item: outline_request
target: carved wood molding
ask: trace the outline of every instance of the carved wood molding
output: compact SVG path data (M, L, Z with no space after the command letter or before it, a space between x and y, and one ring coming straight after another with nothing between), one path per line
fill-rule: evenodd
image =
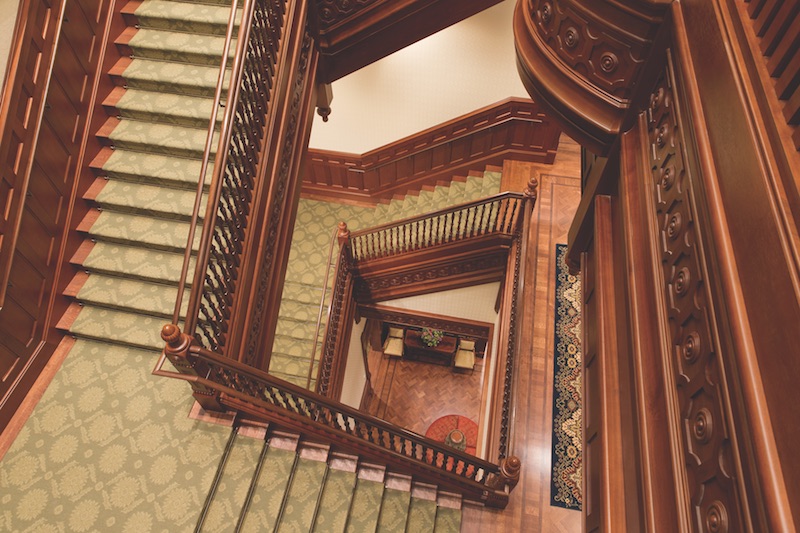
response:
M451 179L455 174L491 164L502 164L503 160L511 158L519 160L547 163L553 163L558 145L560 130L551 119L544 115L539 105L527 99L510 98L360 155L356 154L310 149L306 158L306 168L302 192L307 195L335 196L372 204Z
M726 374L714 318L716 314L706 277L707 267L698 226L697 201L682 123L678 118L671 74L662 78L651 96L648 114L648 151L652 194L654 198L656 225L658 229L663 288L667 305L668 327L672 350L673 385L677 391L678 413L681 418L682 444L691 500L693 531L745 531L748 513L740 491L741 467L727 392L731 385Z
M501 280L505 272L508 250L490 249L481 253L474 253L470 255L450 258L443 256L437 260L417 262L412 258L413 253L405 254L405 265L398 268L377 269L367 276L360 277L356 280L355 293L356 300L360 302L371 302L424 294Z
M321 55L320 80L329 83L481 11L499 2L501 0L316 0L315 4L317 19L318 34L317 38Z
M523 83L536 100L546 106L550 115L557 118L569 134L594 152L605 154L617 135L626 116L645 63L650 54L657 31L663 20L664 6L641 2L600 3L575 0L520 0L517 5L514 17L514 28L519 70Z
M493 326L491 323L470 320L412 310L403 309L387 306L371 304L363 304L358 306L358 313L361 317L378 319L384 322L416 327L428 327L459 335L473 337L487 340L491 339Z

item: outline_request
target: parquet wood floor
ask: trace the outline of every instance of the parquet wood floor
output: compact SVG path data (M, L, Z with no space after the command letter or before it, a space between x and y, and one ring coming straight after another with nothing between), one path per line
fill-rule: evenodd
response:
M567 243L567 233L580 199L580 150L574 142L563 137L554 166L514 163L504 170L503 190L520 190L533 171L539 181L539 193L529 236L529 252L525 262L526 276L525 302L534 302L525 308L522 318L523 336L519 370L520 386L516 394L516 408L514 452L523 462L520 482L512 493L507 509L499 511L468 504L463 508L462 533L524 532L537 533L579 533L582 528L582 513L550 505L550 491L554 313L554 256L556 244Z
M519 388L516 393L515 441L512 450L523 461L521 480L511 495L508 507L503 512L471 504L464 504L461 533L579 533L582 529L582 513L550 505L553 358L554 342L555 244L567 244L567 234L580 198L580 147L563 135L555 163L551 165L509 162L504 166L501 190L522 191L532 174L539 180L539 191L528 242L528 255L525 260L526 286L523 299L531 304L524 308L521 321L522 333L519 366ZM376 373L376 394L370 406L370 412L391 420L422 434L433 420L450 412L452 400L458 399L458 409L469 409L465 391L480 391L481 382L476 366L473 385L460 387L455 394L451 385L457 381L445 381L432 392L427 392L429 378L437 374L436 369L424 374L414 368L418 363L382 358ZM454 410L476 420L478 416ZM379 351L370 358L374 362L380 355ZM453 371L438 366L451 376ZM424 376L426 387L420 386Z
M450 367L386 357L382 360L375 377L376 381L375 394L367 412L373 415L420 434L424 435L429 426L441 416L452 414L462 415L478 423L482 391L483 365L480 358L472 373L457 373Z

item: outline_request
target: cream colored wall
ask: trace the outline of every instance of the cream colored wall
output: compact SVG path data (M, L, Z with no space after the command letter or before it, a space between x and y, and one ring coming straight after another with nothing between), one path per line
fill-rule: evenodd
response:
M353 325L349 346L348 355L342 389L341 402L349 406L358 409L366 380L366 374L361 345L361 336L364 330L366 324L366 320L361 320L360 322Z
M466 319L486 322L494 324L497 320L498 314L493 310L500 284L500 282L486 284L399 299L381 302L382 305L409 310L415 310Z
M316 148L361 153L384 145L511 96L528 97L516 69L512 29L513 0L505 1L389 56L333 83L332 112L326 124L317 116L313 125L310 146Z
M0 0L0 13L3 13L0 17L0 78L3 81L2 86L4 89L5 83L6 69L10 53L11 41L13 36L19 4L19 0Z

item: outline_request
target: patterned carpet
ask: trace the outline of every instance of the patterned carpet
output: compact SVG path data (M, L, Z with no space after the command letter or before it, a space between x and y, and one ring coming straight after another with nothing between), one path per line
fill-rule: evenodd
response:
M582 434L581 429L581 320L581 287L579 277L569 274L565 261L567 245L556 245L555 343L554 366L552 464L551 491L551 504L570 509L581 510L581 491Z
M225 26L229 9L221 0L198 2L146 0L134 3L136 28L129 28L131 57L125 57L108 72L116 87L102 103L110 116L97 135L105 147L90 166L98 178L84 197L96 207L78 227L87 238L72 261L81 272L65 292L76 301L77 318L58 324L78 340L0 464L0 531L41 532L76 531L169 532L192 531L219 466L223 472L203 531L228 531L235 522L259 457L264 461L243 531L271 530L283 508L279 531L308 531L308 514L320 500L316 531L361 531L359 519L350 512L360 500L374 510L375 518L397 530L408 521L408 531L422 531L418 525L436 523L437 531L458 531L461 510L437 506L437 501L412 498L404 508L395 494L382 513L384 483L364 483L354 491L355 475L329 469L324 461L308 462L293 452L271 447L263 454L263 442L238 438L226 465L220 462L231 429L187 418L193 401L187 384L150 374L163 344L158 331L171 315L199 170ZM339 220L346 219L353 229L413 214L410 199L368 209L302 201L285 293L296 303L317 305L312 288L321 285L320 254L326 254L331 231ZM459 201L496 192L500 174L493 172L413 198L419 210L460 190ZM285 301L280 314L291 324L280 332L295 342L307 332L302 325L309 309ZM305 365L297 365L299 375L307 374L309 345L301 338Z

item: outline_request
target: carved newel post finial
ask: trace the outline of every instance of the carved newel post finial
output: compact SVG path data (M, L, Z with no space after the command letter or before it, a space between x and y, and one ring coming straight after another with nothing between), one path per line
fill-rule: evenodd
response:
M500 460L500 472L503 479L509 488L509 489L513 489L519 481L521 466L521 460L516 456L513 455Z
M188 348L191 342L191 338L187 335L183 334L178 326L170 323L163 326L161 332L161 338L166 342L165 353L176 355L185 355L181 352L185 352Z
M534 176L531 177L523 192L523 194L526 199L531 201L531 205L536 200L538 192L538 182Z
M344 221L340 221L338 225L338 232L337 237L339 245L342 246L349 240L350 236L350 232L347 225Z

